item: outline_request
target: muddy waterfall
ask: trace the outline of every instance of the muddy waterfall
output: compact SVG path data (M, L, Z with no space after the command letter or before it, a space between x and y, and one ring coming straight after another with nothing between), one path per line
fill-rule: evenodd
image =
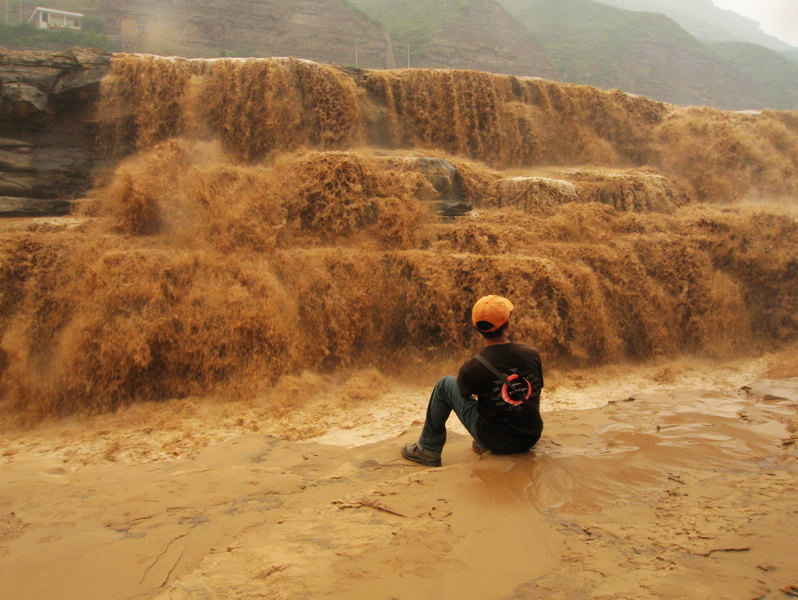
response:
M70 218L10 227L0 234L0 390L5 407L27 420L74 412L103 412L131 402L208 394L247 395L299 372L364 366L390 370L435 357L459 354L475 342L466 318L473 299L488 292L509 295L517 305L516 335L535 342L549 364L572 366L689 353L719 356L765 351L798 337L798 112L746 114L673 106L614 91L470 71L344 69L291 59L191 60L115 55L96 108L102 126L97 144L107 159Z

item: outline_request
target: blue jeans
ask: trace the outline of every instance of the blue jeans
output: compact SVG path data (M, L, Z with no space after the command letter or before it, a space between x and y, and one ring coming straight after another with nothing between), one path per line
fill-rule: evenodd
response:
M461 422L477 442L480 443L476 433L476 424L479 417L478 403L473 397L465 398L461 395L455 376L447 375L438 380L431 394L427 410L425 422L418 443L421 448L433 452L441 452L446 440L447 434L445 424L453 410Z

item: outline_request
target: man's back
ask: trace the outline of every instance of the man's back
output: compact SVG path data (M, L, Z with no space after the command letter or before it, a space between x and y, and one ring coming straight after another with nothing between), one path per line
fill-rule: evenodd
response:
M474 439L474 449L479 452L484 449L497 453L518 453L528 451L540 438L543 425L539 410L540 394L544 383L540 356L537 350L530 346L511 342L507 336L513 304L506 298L495 295L487 295L478 299L471 311L471 322L483 338L483 349L478 356L464 363L457 377L445 375L437 381L431 394L423 427L418 442L405 444L402 450L402 457L426 466L440 466L442 451L447 437L446 422L453 411Z
M540 395L543 385L543 374L539 352L534 348L527 345L509 342L486 346L480 353L493 367L511 380L517 377L526 379L532 385L529 395L518 402L508 396L505 380L498 377L476 358L466 361L460 369L457 379L461 394L465 397L477 396L480 415L476 425L479 439L491 452L508 453L524 451L533 445L540 437L543 424L539 409Z

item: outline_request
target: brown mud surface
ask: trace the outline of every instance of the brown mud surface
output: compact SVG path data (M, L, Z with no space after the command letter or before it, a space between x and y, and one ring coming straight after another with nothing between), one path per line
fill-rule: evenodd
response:
M118 415L64 420L39 430L8 435L0 449L0 598L192 598L465 598L790 598L798 587L798 573L791 555L798 526L796 431L798 424L798 379L747 379L795 371L794 351L725 365L692 360L623 366L606 372L552 373L552 401L544 400L545 435L533 452L513 456L475 455L461 429L453 428L440 470L424 468L401 459L398 448L418 435L427 389L393 382L378 396L358 398L358 374L339 390L338 402L322 399L287 419L254 414L254 407L174 401L153 407L148 421L132 407ZM648 391L629 397L629 388ZM246 432L254 423L261 433Z

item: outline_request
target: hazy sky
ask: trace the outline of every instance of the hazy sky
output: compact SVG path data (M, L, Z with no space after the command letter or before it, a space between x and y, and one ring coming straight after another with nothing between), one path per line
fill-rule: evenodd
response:
M763 31L781 39L794 46L798 46L798 0L713 0L714 4L719 7L733 10L738 13L759 22Z

